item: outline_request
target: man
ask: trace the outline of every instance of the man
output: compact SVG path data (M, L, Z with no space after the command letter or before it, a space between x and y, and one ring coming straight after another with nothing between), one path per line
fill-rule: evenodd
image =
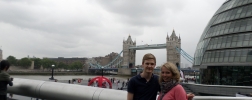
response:
M0 67L1 65L0 70L1 68L0 77L0 100L7 100L7 87L8 83L10 87L11 86L13 85L12 80L13 82L13 78L10 78L10 76L7 72L8 68L9 70L10 65L8 61L4 60L2 62L1 60Z
M157 92L160 91L160 86L158 80L158 76L153 74L154 69L156 65L156 59L154 55L150 53L143 55L142 63L143 71L143 72L131 78L128 84L128 88L127 89L128 93L127 96L127 100L156 100ZM192 94L187 94L189 99L193 98L194 95Z

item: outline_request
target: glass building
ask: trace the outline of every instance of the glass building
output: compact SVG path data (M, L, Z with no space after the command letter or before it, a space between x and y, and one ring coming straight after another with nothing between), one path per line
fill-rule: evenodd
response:
M252 86L252 0L226 0L223 4L216 12L211 19L203 32L201 37L198 43L194 56L194 61L193 68L200 68L200 84L227 85L248 86Z

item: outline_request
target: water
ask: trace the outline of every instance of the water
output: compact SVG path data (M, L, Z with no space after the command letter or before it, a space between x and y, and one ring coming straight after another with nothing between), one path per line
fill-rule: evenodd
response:
M54 76L54 79L56 79L60 81L65 81L67 83L68 81L66 80L72 80L74 78L82 78L84 80L88 80L89 78L93 78L97 76L98 75L58 75ZM15 81L15 77L16 78L31 79L36 80L51 81L48 79L52 77L51 76L39 75L12 75L10 76L14 78ZM13 94L13 95L12 99L17 100L36 100L36 98L33 98L19 95ZM124 80L128 80L126 79L130 77L122 77L114 75L115 76L111 75L110 76L106 76L104 77L111 78L115 78L120 80L122 81ZM15 83L14 84L15 86ZM9 97L9 94L8 95Z
M53 79L62 80L70 80L74 78L82 78L84 80L88 80L89 78L93 78L97 76L98 75L66 75L68 76L64 75L58 75L53 77L55 78ZM39 75L11 75L11 77L15 78L13 79L18 78L28 79L41 80L48 81L51 76ZM110 75L112 76L104 76L108 78L112 78L115 77L113 78L124 80L125 78L125 80L129 77L120 77L119 75L119 77L115 75L116 76Z

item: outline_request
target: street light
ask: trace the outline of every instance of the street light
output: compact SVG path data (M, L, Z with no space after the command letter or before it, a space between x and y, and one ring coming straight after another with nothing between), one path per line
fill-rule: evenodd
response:
M105 67L101 67L102 69L102 78L103 76L103 68Z
M53 80L54 80L53 74L54 70L54 66L56 65L52 65L52 74L51 78L48 79Z
M195 72L195 70L194 73L194 80L196 84L196 82Z
M137 66L136 69L136 76L138 74L137 71Z

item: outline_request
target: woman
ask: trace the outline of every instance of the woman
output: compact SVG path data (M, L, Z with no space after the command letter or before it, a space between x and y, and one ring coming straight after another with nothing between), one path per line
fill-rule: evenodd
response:
M163 65L162 64L161 71L159 79L160 87L161 85L161 90L158 100L187 100L187 95L185 91L181 85L179 84L180 74L177 68L173 63L168 62Z

